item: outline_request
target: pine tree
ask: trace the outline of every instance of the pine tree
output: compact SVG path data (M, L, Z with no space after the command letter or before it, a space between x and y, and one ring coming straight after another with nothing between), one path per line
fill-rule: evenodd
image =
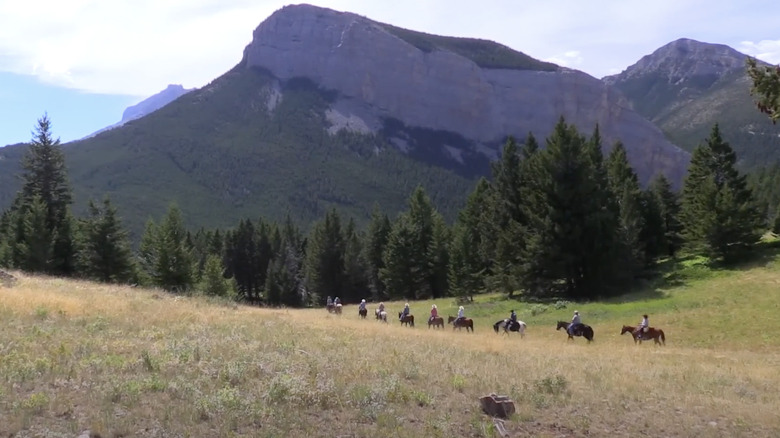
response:
M658 207L661 220L661 227L663 231L662 250L667 256L674 256L682 245L682 226L680 223L680 209L679 196L672 190L671 185L667 179L661 174L650 183L650 190Z
M105 282L127 282L133 275L132 255L129 244L127 232L123 229L115 207L111 203L107 196L103 202L102 208L96 205L93 201L89 201L89 217L83 222L80 248L78 255L80 270L86 277Z
M26 204L24 210L18 212L21 219L20 224L25 238L16 243L19 256L18 267L28 272L47 272L51 264L53 248L51 231L47 223L47 208L45 203L38 195L33 195L30 203Z
M180 210L176 205L171 205L161 224L157 226L150 220L141 241L139 263L145 277L151 284L169 291L186 292L194 284L196 264L186 240L187 236Z
M757 242L763 222L761 214L757 208L751 192L747 187L746 180L736 169L736 155L730 145L722 139L717 123L705 144L701 145L694 150L683 190L681 213L686 245L694 251L728 262L734 261L742 251L749 248Z
M448 296L450 291L449 287L448 276L450 265L450 251L451 233L449 228L440 214L434 211L433 216L433 234L431 243L429 247L429 256L431 268L430 287L431 295L434 299ZM473 290L470 294L474 294Z
M484 278L489 266L489 261L483 258L480 249L484 245L488 245L483 240L482 227L484 223L486 202L489 195L490 187L486 179L480 179L474 190L469 196L465 206L459 213L457 222L453 228L450 252L450 266L448 274L449 286L451 292L460 297L469 297L484 289ZM488 237L484 235L486 242Z
M362 298L367 298L368 284L368 267L363 256L364 253L362 243L364 240L357 230L357 227L354 220L351 218L344 230L344 285L340 297L343 302L348 303L359 302Z
M608 158L606 167L610 188L618 202L620 225L620 239L625 249L625 253L627 257L626 265L632 272L638 270L641 266L650 262L652 258L647 253L647 242L643 241L645 225L642 204L642 193L637 176L628 160L626 150L621 142L616 142Z
M385 285L380 278L379 272L384 268L383 255L392 227L387 215L381 213L378 205L375 205L372 214L371 219L366 236L366 242L364 246L364 255L368 269L368 278L369 286L371 290L372 298L377 301L381 301L387 298Z
M589 298L608 293L614 284L618 257L614 238L618 221L611 194L607 186L599 145L598 130L590 141L586 141L573 126L568 126L562 118L547 141L547 147L540 156L537 187L541 203L547 208L540 208L529 223L531 228L524 258L524 287L530 294L550 297L561 293L573 299Z
M334 208L327 213L323 221L316 223L313 228L307 246L305 266L306 270L306 284L308 289L319 297L319 304L324 306L327 296L334 298L340 295L345 279L345 266L344 261L345 245L343 232L341 226L341 219Z
M756 105L761 112L768 114L774 124L780 119L780 66L759 66L755 59L749 57L745 60L748 68L748 74L752 82L751 95L755 95L758 99Z
M75 247L73 243L72 220L67 209L72 202L71 190L68 181L64 158L59 140L54 138L51 132L51 122L46 114L37 123L29 148L22 159L22 188L13 204L15 210L28 211L23 206L29 206L37 196L45 207L45 218L46 238L50 240L49 258L45 266L35 264L37 272L47 272L59 275L73 275L75 265ZM25 246L42 244L41 236L22 236L32 239L36 239L35 243L16 240L15 244ZM22 211L21 216L26 215Z
M415 225L408 213L402 213L393 224L383 256L384 267L380 269L380 279L386 287L389 297L395 299L415 299L430 296L429 290L427 256L419 253L416 229Z
M224 269L221 258L215 255L208 255L205 262L203 278L201 286L202 292L209 296L231 297L232 293L232 282L224 277Z
M260 260L258 236L254 224L249 220L241 220L236 230L229 231L225 240L225 258L226 275L235 279L239 292L239 297L250 302L258 302L264 284L261 281L267 267L263 268ZM263 273L259 270L263 269Z

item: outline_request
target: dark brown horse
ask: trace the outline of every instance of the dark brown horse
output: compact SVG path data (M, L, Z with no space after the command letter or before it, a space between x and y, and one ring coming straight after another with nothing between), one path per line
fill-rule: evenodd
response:
M584 324L580 324L573 329L573 336L581 336L587 338L588 342L592 342L594 337L593 329L589 326ZM568 334L568 329L571 323L564 321L558 321L556 330L560 330L562 328L566 330L569 339L573 339L572 334Z
M404 312L399 312L399 319L402 325L405 324L408 326L414 327L414 317L412 314L406 315L402 317L403 313Z
M665 345L665 335L663 330L652 327L648 327L646 332L641 333L641 339L639 334L636 330L637 327L624 325L621 330L621 335L626 333L630 333L635 343L639 342L641 344L642 340L647 340L652 339L656 342L654 343L660 345Z
M448 324L453 322L453 330L456 328L460 329L464 327L467 329L467 333L470 329L472 333L474 331L473 324L473 320L469 318L465 318L459 319L452 316L448 316Z
M367 316L367 309L365 308L361 308L363 309L359 309L359 314L362 319L365 319Z
M428 322L428 326L430 329L433 325L434 328L442 328L443 330L444 325L444 321L442 317L437 316L433 318L429 318Z

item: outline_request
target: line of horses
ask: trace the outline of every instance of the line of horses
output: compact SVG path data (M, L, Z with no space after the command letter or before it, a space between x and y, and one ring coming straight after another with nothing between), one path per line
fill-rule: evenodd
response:
M665 345L665 335L663 330L651 327L640 333L635 326L623 325L620 334L630 333L635 343L641 344L644 340L652 340L659 345ZM579 324L569 333L570 322L558 321L556 330L564 329L570 341L576 336L585 338L590 344L594 339L594 331L589 325ZM501 332L505 334L516 332L524 339L527 323L520 321L513 322L508 319L502 319L493 324L493 328L496 333ZM474 324L471 318L459 319L453 316L448 316L447 323L453 325L453 330L465 328L467 332L474 332ZM444 317L439 316L428 319L428 328L444 329ZM410 314L402 317L403 313L399 311L398 315L400 323L409 327L414 327L414 315ZM375 319L387 323L387 312L375 309ZM364 307L358 311L360 318L366 319L368 311ZM340 304L333 309L327 308L330 313L342 314Z

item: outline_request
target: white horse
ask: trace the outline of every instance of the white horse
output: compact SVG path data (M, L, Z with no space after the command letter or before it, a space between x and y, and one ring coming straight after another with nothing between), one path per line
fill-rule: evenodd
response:
M387 312L385 311L381 311L377 308L375 311L375 313L376 319L381 321L387 323Z
M523 339L525 335L525 330L527 326L523 321L518 320L517 323L508 328L509 319L503 319L496 322L493 326L495 332L498 333L500 329L503 329L504 333L507 334L511 331L518 332Z

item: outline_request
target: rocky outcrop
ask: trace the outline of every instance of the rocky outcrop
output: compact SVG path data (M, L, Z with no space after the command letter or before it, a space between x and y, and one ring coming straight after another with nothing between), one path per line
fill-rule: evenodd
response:
M475 142L475 149L483 150L486 143L494 146L508 135L523 137L532 131L539 139L547 136L561 116L584 132L589 134L598 123L607 148L618 139L625 144L630 160L644 181L660 170L676 181L681 181L689 156L667 141L661 131L634 111L618 91L582 72L564 68L538 70L484 68L468 57L445 49L423 50L389 30L387 26L357 15L304 5L286 7L273 14L254 31L252 43L245 48L243 64L247 67L263 67L282 81L298 77L310 78L323 88L338 91L337 107L341 108L337 120L349 120L344 126L354 126L364 132L368 126L377 131L383 119L392 118L411 126L456 133Z

